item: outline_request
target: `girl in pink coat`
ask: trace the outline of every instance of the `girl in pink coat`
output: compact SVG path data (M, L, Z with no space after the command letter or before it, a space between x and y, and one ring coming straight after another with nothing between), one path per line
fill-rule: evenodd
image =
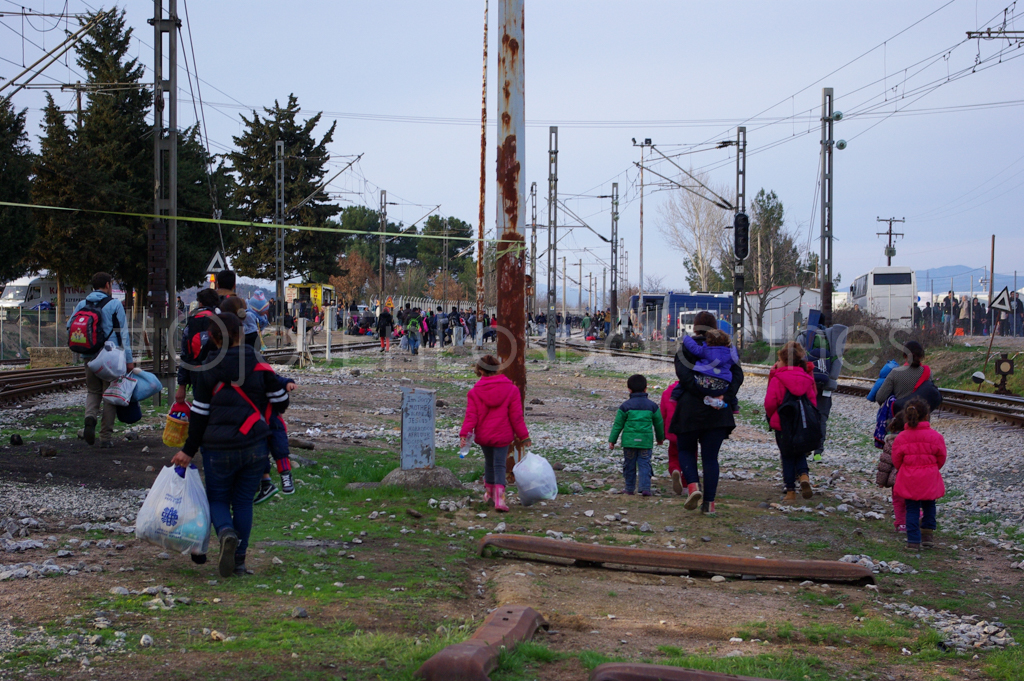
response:
M892 463L898 470L893 492L904 498L906 506L907 550L917 550L933 546L933 534L936 527L936 500L943 497L945 492L944 483L940 471L947 458L946 444L942 435L930 428L928 403L919 398L913 398L904 409L906 424L904 430L895 439L892 449ZM923 519L919 516L923 510Z
M782 452L781 420L778 411L788 393L798 397L804 396L817 408L817 390L813 377L812 366L805 361L805 349L798 343L790 340L778 352L778 360L770 372L764 403L765 412L771 428L775 431L777 443L780 449L784 485L786 490L783 502L792 502L796 500L796 486L799 482L802 498L812 499L813 491L809 478L809 468L805 453Z
M510 447L517 438L527 447L531 444L524 418L521 392L506 376L498 374L500 359L488 354L477 361L475 370L479 380L467 395L467 407L460 433L460 446L465 447L469 435L473 433L475 443L481 445L485 460L485 502L493 499L495 509L501 513L509 510L505 501L506 471L506 458Z

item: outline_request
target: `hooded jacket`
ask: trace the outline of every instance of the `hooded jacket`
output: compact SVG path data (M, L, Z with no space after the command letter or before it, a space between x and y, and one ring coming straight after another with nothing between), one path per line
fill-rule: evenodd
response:
M467 395L467 404L465 416L460 432L460 437L467 437L472 431L476 443L483 446L502 447L510 445L515 439L524 440L530 438L524 419L521 392L505 375L497 375L481 377Z
M122 302L112 298L103 307L100 311L100 322L99 335L111 341L116 345L124 349L126 362L131 364L133 360L130 331ZM78 303L67 320L66 327L69 331L75 314L85 307L86 301L97 303L108 297L106 293L100 290L94 290L88 294L86 298ZM89 361L98 355L83 355L83 359ZM115 318L119 327L118 333L114 334L114 322Z
M188 437L182 451L193 457L201 446L206 450L242 450L266 439L269 433L268 421L274 413L283 413L289 404L288 394L269 365L261 362L253 348L245 344L229 348L222 354L213 348L200 370L192 372L194 396L190 417Z
M731 368L732 380L722 398L731 408L716 409L703 401L706 394L696 381L694 366L698 359L688 352L684 346L680 346L675 356L674 362L676 375L679 380L671 395L678 403L668 429L677 435L692 432L704 432L721 429L728 435L734 429L736 424L732 409L738 406L737 393L745 378L740 363ZM694 339L702 344L706 341L703 334L696 335Z
M895 439L892 449L892 463L898 470L893 492L906 499L915 500L937 500L945 495L944 483L940 471L947 458L946 444L941 434L933 430L928 422L922 420L915 428L908 425Z
M622 448L628 448L646 450L653 448L655 436L659 444L664 441L664 421L658 405L648 398L647 393L631 393L629 399L621 404L617 412L609 438L609 442L614 444L618 439L621 432Z
M769 419L770 427L776 431L781 430L781 424L777 411L785 399L787 391L797 397L806 396L813 405L817 408L817 390L810 364L799 366L774 366L770 372L764 404L766 415Z

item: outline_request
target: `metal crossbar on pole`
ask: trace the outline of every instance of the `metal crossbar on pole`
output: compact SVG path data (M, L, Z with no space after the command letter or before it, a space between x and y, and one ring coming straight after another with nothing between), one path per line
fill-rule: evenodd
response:
M832 202L833 196L833 150L834 146L833 135L833 88L823 88L821 121L822 127L821 154L821 238L820 250L822 323L825 328L832 325L832 278L833 218Z

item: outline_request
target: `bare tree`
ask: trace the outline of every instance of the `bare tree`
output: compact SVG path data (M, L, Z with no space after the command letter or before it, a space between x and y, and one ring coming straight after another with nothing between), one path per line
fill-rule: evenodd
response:
M710 201L681 187L673 192L668 202L663 205L658 227L661 234L667 241L670 248L684 254L684 264L688 272L688 281L692 289L707 291L721 284L718 268L722 260L723 237L731 220L727 212ZM693 172L694 176L711 187L709 175L705 172ZM715 193L728 194L729 189L722 187L713 187ZM681 184L692 183L689 178L681 177Z

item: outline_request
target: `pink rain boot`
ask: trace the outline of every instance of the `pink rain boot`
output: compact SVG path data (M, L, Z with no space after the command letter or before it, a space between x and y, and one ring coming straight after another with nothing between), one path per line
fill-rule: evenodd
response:
M505 485L493 485L494 497L494 506L496 511L501 512L508 512L509 510L505 500Z
M483 498L483 501L485 504L490 502L494 497L494 485L485 483L485 494Z

